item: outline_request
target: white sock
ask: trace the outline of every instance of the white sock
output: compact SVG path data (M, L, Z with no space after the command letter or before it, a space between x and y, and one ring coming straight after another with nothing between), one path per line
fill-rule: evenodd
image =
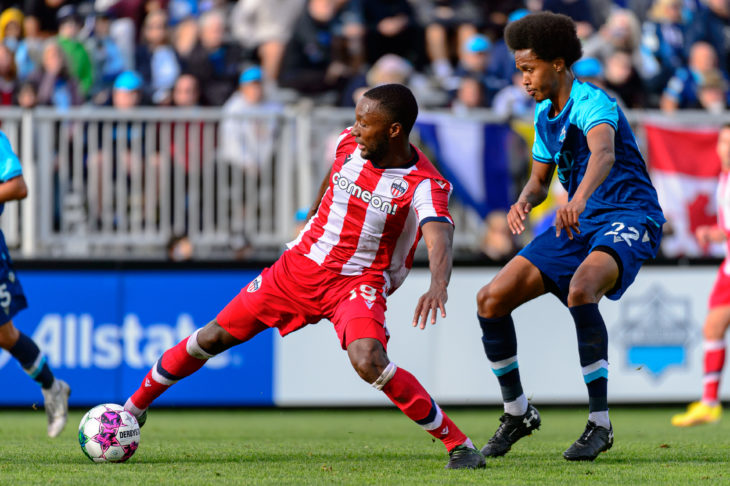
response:
M603 411L595 411L589 413L589 421L593 422L597 425L606 429L610 429L611 425L609 418L608 410Z
M528 405L528 401L526 397L523 393L513 401L509 402L504 402L504 409L505 413L515 416L519 416L524 415L527 411Z

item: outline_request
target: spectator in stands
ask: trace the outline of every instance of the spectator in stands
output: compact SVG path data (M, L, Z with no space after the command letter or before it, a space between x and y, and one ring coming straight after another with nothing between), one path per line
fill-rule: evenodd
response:
M366 29L365 40L367 61L372 64L386 53L394 53L406 59L420 71L426 64L426 60L423 29L419 26L410 3L406 0L367 0L362 2L363 14L363 19Z
M58 22L59 26L58 37L58 42L65 54L68 64L69 72L78 82L79 88L82 96L86 96L89 93L94 82L94 72L92 62L88 52L81 41L78 39L82 20L75 6L70 4L62 6L58 11Z
M657 64L655 76L648 76L645 80L647 88L650 92L659 94L675 71L684 65L685 60L684 35L684 26L682 20L682 0L654 0L649 14L649 18L642 26L641 48L652 56Z
M280 71L279 82L280 86L294 89L304 95L321 95L327 93L338 93L342 91L350 74L346 60L345 39L335 33L337 10L333 0L308 0L306 8L295 25L293 34L286 47ZM339 97L334 96L334 101Z
M204 104L212 106L221 106L235 89L237 76L242 62L241 50L225 41L226 20L223 12L219 10L211 10L202 14L199 21L199 42L187 57L183 58L183 70L195 76L199 81L201 88L201 99Z
M38 88L38 95L37 99L38 105L47 105L54 106L60 109L64 109L81 104L83 100L77 81L70 74L63 51L55 39L48 39L44 46L41 65L29 78Z
M16 104L22 108L30 109L34 108L37 104L37 91L35 86L31 81L26 81L21 83L17 91L17 97Z
M180 72L180 67L175 53L168 42L167 15L163 10L156 10L149 13L144 20L141 40L135 51L135 70L140 73L144 81L144 96L155 105L165 105L171 103L171 90Z
M22 11L17 8L7 8L0 15L0 41L10 49L13 54L14 54L17 48L18 44L22 38L22 29L24 17Z
M679 68L668 82L661 98L660 107L663 111L671 112L679 108L699 108L698 88L705 74L718 68L718 60L716 52L710 43L699 41L691 46L687 68Z
M15 59L18 70L18 76L20 80L25 80L33 72L37 69L41 62L44 40L40 35L39 25L38 20L34 17L25 16L23 20L23 29L22 27L23 36L15 50Z
M199 106L200 102L200 92L198 80L192 74L182 74L176 81L173 89L172 100L172 105L180 107L190 107Z
M700 107L713 115L721 114L727 109L729 100L728 83L720 70L716 69L704 74L698 88L698 98Z
M636 70L629 52L618 50L609 55L604 64L604 69L605 87L614 93L621 104L630 108L642 108L646 107L647 100L642 80Z
M728 30L730 30L730 3L726 0L706 0L705 5L703 5L695 15L688 27L685 44L685 49L690 49L697 41L704 41L710 44L714 49L720 61L719 66L722 71L726 73L730 72L730 49L728 46Z
M657 75L659 68L653 57L647 53L643 53L640 48L641 34L641 28L637 18L631 11L624 9L616 9L611 14L604 25L593 35L586 40L583 45L583 55L587 57L594 57L606 65L608 58L618 51L628 53L635 72L643 79L648 79Z
M244 49L250 52L256 51L261 63L261 67L267 80L278 80L281 64L287 43L290 39L293 28L304 9L306 0L238 0L233 8L230 17L230 29L232 35Z
M461 78L455 99L451 102L451 111L457 115L464 115L474 110L485 108L484 86L479 78L467 75Z
M458 46L462 46L484 26L483 16L484 12L479 2L475 0L425 0L412 3L419 23L425 30L426 50L433 75L443 83L447 81L453 74L452 59L459 55ZM456 52L450 48L451 44L457 46Z
M574 63L572 67L573 73L581 82L588 82L598 87L611 97L615 99L623 111L627 109L621 96L608 87L606 83L603 66L597 59L589 57L584 57Z
M54 35L58 32L59 28L57 13L63 6L76 3L74 0L23 0L23 11L27 17L32 17L37 24L40 35L44 38Z
M190 239L187 235L174 235L169 240L166 247L168 261L180 262L192 260L194 255L194 247Z
M455 76L459 78L467 76L474 77L480 79L483 85L484 99L485 106L491 106L493 98L498 91L509 85L511 81L506 81L490 71L489 65L492 43L484 36L480 34L476 34L465 41L460 50L459 63L455 71ZM511 72L515 72L513 64L513 68Z
M184 59L189 57L191 53L198 43L199 28L197 18L189 17L179 22L174 28L172 36L172 46L179 59Z
M16 90L18 86L17 73L13 54L7 46L0 44L0 106L7 106L13 104L15 99Z
M141 104L143 95L142 90L144 82L142 76L135 71L128 70L119 74L114 81L112 95L112 107L122 110L128 110Z
M274 118L262 117L254 115L247 115L253 109L274 113L282 111L282 106L277 103L266 99L263 88L264 74L260 66L253 66L244 70L239 77L239 85L238 89L223 106L223 119L221 125L221 139L220 154L222 159L235 166L255 170L265 165L270 165L273 160L278 120Z
M496 115L505 119L517 118L523 120L533 121L534 117L535 101L533 97L527 94L522 84L522 74L517 71L513 74L512 80L512 84L501 89L494 97L492 104L492 108Z
M394 54L385 54L368 70L366 74L353 77L348 84L343 95L342 106L355 106L364 92L370 88L385 84L395 83L407 85L418 99L420 105L426 107L443 107L447 105L449 98L447 94L442 90L433 86L425 75L415 70L407 60Z
M116 77L131 66L127 66L121 51L115 41L110 35L111 19L104 13L96 15L91 33L85 42L86 49L90 53L96 76L90 95L94 104L99 105L105 105L110 102L112 86Z
M514 73L517 72L515 65L514 54L509 50L500 32L500 37L493 44L490 53L490 58L488 68L488 72L501 81L504 87L512 83ZM507 23L519 20L530 12L526 9L523 8L512 11L507 18Z

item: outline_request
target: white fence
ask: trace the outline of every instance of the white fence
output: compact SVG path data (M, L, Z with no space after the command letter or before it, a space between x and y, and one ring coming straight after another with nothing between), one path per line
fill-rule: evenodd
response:
M329 166L337 134L352 122L353 110L322 108L302 104L279 111L253 110L241 115L224 115L220 109L140 109L121 111L110 108L78 108L62 112L47 108L25 111L18 108L2 108L2 127L21 159L30 194L25 201L8 203L0 222L9 246L20 251L24 257L159 257L172 235L188 234L199 258L228 256L243 246L273 253L294 236L296 210L310 207L318 185ZM458 224L455 245L458 250L476 251L481 230L481 219L455 202L452 209ZM683 112L675 117L685 124L720 125L730 117ZM224 149L225 142L235 142L254 162L233 156ZM663 116L656 113L632 112L629 116L636 123L647 117ZM492 113L485 111L471 116L482 121L496 121Z

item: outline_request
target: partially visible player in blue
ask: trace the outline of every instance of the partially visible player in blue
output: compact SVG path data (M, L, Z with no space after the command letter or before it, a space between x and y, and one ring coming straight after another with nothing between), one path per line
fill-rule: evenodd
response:
M27 306L26 298L13 268L4 236L0 230L0 348L7 350L20 364L27 374L41 386L48 423L47 433L51 437L59 436L67 421L68 398L70 389L67 383L59 379L55 379L45 357L33 340L13 326L12 317ZM5 202L25 198L27 194L27 187L22 174L21 164L4 133L0 132L0 215L3 211Z
M571 65L581 57L581 46L572 20L566 16L541 11L508 24L505 33L506 42L515 55L516 67L522 72L524 89L537 101L532 172L516 203L511 206L507 219L512 233L519 234L525 230L524 222L531 209L545 201L554 172L570 196L568 203L556 210L555 225L539 235L505 266L477 295L478 317L483 333L484 350L501 387L505 412L500 419L501 425L482 451L487 458L504 455L515 442L539 427L541 421L538 411L527 401L520 382L515 331L511 312L520 305L548 292L555 294L569 309L575 323L580 361L589 397L589 416L585 431L563 454L566 460L592 460L613 445L613 431L608 412L607 393L607 331L598 307L601 297L618 300L635 278L643 262L656 256L665 220L630 126L616 102L595 86L577 81L571 71Z

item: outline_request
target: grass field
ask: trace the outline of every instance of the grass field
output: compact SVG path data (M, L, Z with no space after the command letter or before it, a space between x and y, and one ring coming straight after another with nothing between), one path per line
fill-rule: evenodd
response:
M121 464L93 464L82 454L75 434L83 410L72 411L67 429L55 441L45 437L45 417L42 411L0 410L0 485L51 484L137 485L264 484L567 484L636 484L691 485L730 484L730 418L716 425L677 430L669 425L669 417L680 409L660 408L614 408L611 412L616 438L615 447L592 463L568 463L560 455L583 430L587 413L582 409L542 408L543 425L540 431L520 441L506 457L488 460L485 471L444 471L447 458L444 447L394 409L356 410L152 410L147 424L142 431L140 448L129 462ZM481 447L498 426L499 409L451 409L450 416Z

